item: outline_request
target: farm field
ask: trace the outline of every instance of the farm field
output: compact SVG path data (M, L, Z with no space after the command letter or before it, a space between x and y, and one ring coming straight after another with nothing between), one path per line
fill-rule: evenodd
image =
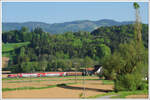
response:
M86 98L93 97L97 95L104 95L108 93L112 93L114 86L112 81L107 81L101 80L96 76L86 76L85 79L85 85L83 85L83 77L81 76L77 76L77 80L76 81L74 76L67 76L65 77L49 77L31 78L6 78L2 80L2 84L3 92L2 94L3 98L81 98L85 97ZM136 96L140 98L147 98L147 94L143 94L141 95L130 95L126 97L129 98L136 98ZM85 87L85 93L83 89L83 88Z
M49 77L43 78L45 77L39 78L31 78L31 80L28 78L17 79L17 78L13 80L14 79L3 79L2 83L3 89L3 98L80 98L83 93L83 78L82 76L78 76L77 79L77 81L75 81L75 77L71 76L69 77ZM102 94L106 92L104 91L111 90L109 91L113 90L113 85L104 85L103 86L102 81L98 80L98 77L90 76L86 77L85 78L85 89L86 87L85 97L87 97L92 96L98 94ZM27 89L22 87L31 87L35 89ZM17 89L22 88L22 90L15 90L15 88ZM9 89L13 89L11 90L9 92ZM66 85L63 85L64 84ZM53 87L50 87L51 86ZM39 88L41 89L38 89Z
M51 85L62 84L67 83L71 83L75 82L75 78L76 77L72 76L67 77L69 76L65 77L48 77L32 78L14 78L10 79L12 78L7 79L3 79L3 88L16 88L24 86L25 87L31 86L34 87L41 87ZM98 80L98 77L85 77L85 79L89 81ZM83 78L82 76L78 76L77 81L77 82L81 83Z

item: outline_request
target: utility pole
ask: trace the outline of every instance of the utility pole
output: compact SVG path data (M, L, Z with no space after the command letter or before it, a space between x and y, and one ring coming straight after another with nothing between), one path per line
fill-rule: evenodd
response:
M75 83L77 83L77 62L74 63L75 67Z
M83 97L85 98L85 91L86 93L85 88L85 81L86 69L86 65L84 69L83 80L83 94L84 96Z

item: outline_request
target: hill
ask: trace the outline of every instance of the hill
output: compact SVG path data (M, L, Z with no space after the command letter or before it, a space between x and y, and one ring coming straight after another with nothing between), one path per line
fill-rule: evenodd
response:
M2 23L2 30L5 31L15 30L15 29L17 30L22 29L20 28L24 26L30 29L31 30L36 28L37 27L41 27L45 32L49 32L53 34L58 33L62 33L70 31L74 32L81 31L86 31L90 32L99 27L104 26L110 26L117 25L115 26L124 25L131 24L134 22L130 21L126 21L120 22L112 20L106 19L101 19L103 20L94 21L88 20L74 21L70 22L58 23L51 24L40 22L32 22L16 23Z

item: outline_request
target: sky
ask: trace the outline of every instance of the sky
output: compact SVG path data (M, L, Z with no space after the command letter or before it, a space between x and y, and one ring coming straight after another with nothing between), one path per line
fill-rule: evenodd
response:
M3 2L2 5L2 21L5 22L21 22L34 21L50 23L59 23L71 21L80 20L90 20L94 21L104 19L112 19L118 21L134 21L135 19L135 11L133 7L133 2ZM140 6L140 11L141 21L144 23L148 23L148 3L146 2L141 2L137 4L141 5Z

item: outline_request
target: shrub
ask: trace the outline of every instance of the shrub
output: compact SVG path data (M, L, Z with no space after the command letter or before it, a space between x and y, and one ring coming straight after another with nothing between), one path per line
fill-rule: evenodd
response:
M104 69L103 73L103 77L104 76L106 80L111 80L115 79L116 76L114 71L112 70L110 73L109 71Z
M143 85L141 79L142 81L142 76L141 78L140 74L133 73L135 74L129 74L121 75L117 76L116 80L115 81L115 91L133 91L139 89L139 86L141 90L142 89L146 87L142 86Z
M143 83L137 88L140 90L148 90L148 84L147 83Z

